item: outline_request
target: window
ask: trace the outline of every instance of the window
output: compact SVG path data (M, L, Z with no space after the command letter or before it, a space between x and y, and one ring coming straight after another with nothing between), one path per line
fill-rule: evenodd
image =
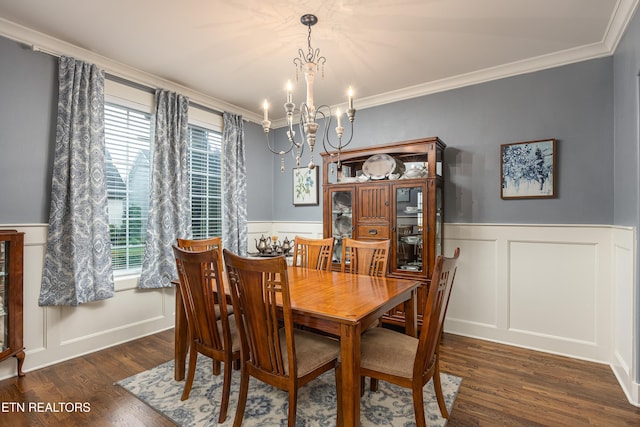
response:
M221 179L221 133L190 124L188 131L189 147L189 164L193 239L199 239L222 235L222 202Z
M105 104L105 120L106 164L109 218L113 267L116 275L136 273L140 270L144 253L149 201L152 129L152 114L143 111L150 100L129 102L118 96L113 96ZM193 239L222 235L221 134L215 119L208 118L202 110L191 108L188 135L189 152L188 161L190 185Z
M113 267L117 272L140 268L143 259L149 201L151 121L149 114L123 106L105 103L105 112L106 174L107 178L109 219Z

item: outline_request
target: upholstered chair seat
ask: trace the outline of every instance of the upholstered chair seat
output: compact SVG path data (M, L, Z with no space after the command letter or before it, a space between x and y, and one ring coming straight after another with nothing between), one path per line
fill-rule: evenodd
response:
M405 334L398 333L388 329L379 327L370 329L361 337L361 367L372 370L385 372L395 376L409 378L413 377L413 369L419 341L418 339Z
M338 359L340 352L340 348L338 340L330 340L325 337L304 330L294 329L294 335L296 354L297 371L298 376L304 376L329 362L333 359ZM279 331L280 339L280 344L285 365L285 374L289 375L289 365L286 345L287 345L284 327Z

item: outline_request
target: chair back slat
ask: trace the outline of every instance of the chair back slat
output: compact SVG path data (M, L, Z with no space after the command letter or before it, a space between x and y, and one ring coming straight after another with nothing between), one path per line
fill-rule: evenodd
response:
M368 275L373 276L386 276L390 245L390 240L367 241L344 238L342 244L342 271L347 273Z
M266 258L243 258L224 249L224 257L238 329L240 333L242 348L242 359L254 369L270 375L285 377L291 376L296 377L295 363L287 364L287 361L295 361L294 355L293 324L287 277L287 265L284 257ZM281 345L280 326L285 328L286 345ZM287 348L287 356L282 353L282 348ZM281 301L282 307L278 307Z
M414 374L425 372L430 367L436 356L450 297L455 276L457 269L457 263L460 252L458 247L454 253L453 257L449 258L442 256L438 256L436 260L433 274L429 286L423 319L414 369Z
M296 236L294 240L293 265L301 267L319 270L325 270L329 271L331 268L331 261L333 253L334 238L330 237L325 239L313 239Z

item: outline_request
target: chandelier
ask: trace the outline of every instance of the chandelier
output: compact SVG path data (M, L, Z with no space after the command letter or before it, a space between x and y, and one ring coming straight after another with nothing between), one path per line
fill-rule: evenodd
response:
M292 86L290 80L287 84L286 101L284 105L287 122L287 131L286 131L288 146L282 150L276 150L269 139L270 123L268 116L269 105L266 98L263 105L264 117L262 124L266 136L268 149L273 153L280 156L281 160L280 171L284 172L284 155L293 151L296 159L296 167L300 168L300 161L305 148L305 139L310 151L310 161L308 165L309 169L315 169L313 155L317 133L319 126L317 120L322 119L324 124L323 131L321 135L324 151L328 153L328 148L337 151L337 168L341 167L340 156L341 150L349 144L353 137L353 124L356 111L353 107L353 91L349 87L348 94L348 107L345 112L351 127L349 140L343 143L342 112L337 108L335 114L337 122L335 130L337 138L332 141L329 134L332 118L331 108L327 105L315 106L313 84L316 72L321 70L323 78L326 58L320 55L320 50L311 48L311 27L319 21L314 14L304 14L299 21L308 28L308 46L306 54L302 49L298 50L298 57L292 61L296 67L296 81L298 77L298 71L303 72L306 83L306 99L297 110L292 99ZM299 115L297 122L300 138L296 140L296 133L294 129L294 115Z

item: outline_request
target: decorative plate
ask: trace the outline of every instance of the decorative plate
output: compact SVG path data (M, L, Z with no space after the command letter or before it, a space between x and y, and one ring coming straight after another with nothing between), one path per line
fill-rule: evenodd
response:
M392 157L386 154L377 154L368 158L364 163L362 167L363 173L374 180L379 180L387 178L396 168L396 160Z

